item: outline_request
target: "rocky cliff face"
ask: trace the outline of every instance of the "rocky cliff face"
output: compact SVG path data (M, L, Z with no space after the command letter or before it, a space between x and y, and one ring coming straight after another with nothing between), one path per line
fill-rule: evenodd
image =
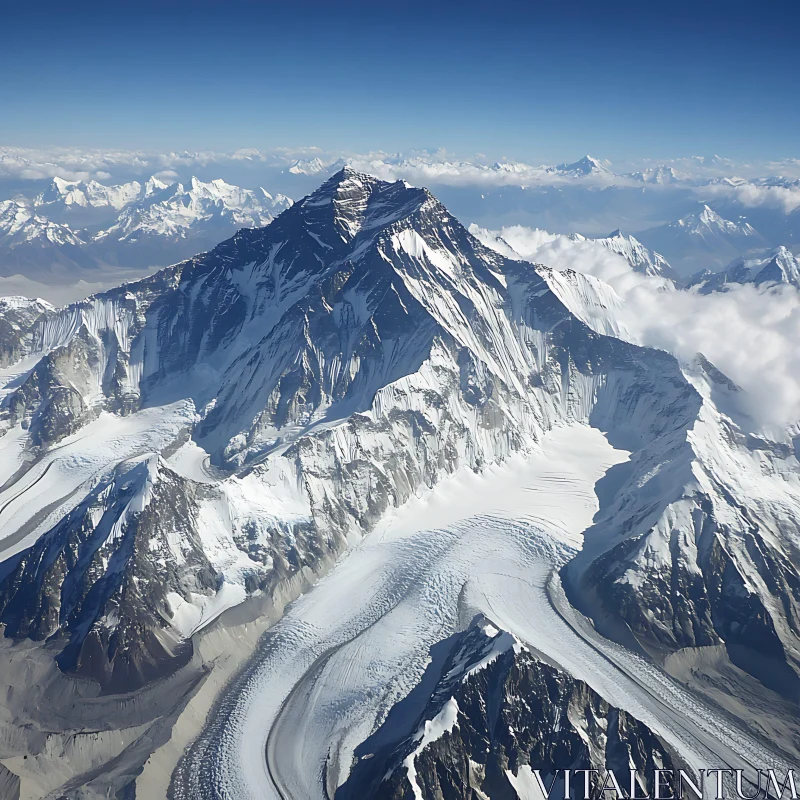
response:
M712 398L740 391L705 362L690 377L704 399L697 418L680 437L663 438L656 449L644 447L633 456L633 478L622 486L608 508L586 534L584 549L563 571L570 598L608 634L661 660L668 654L686 648L723 645L733 663L794 703L798 698L797 584L795 573L799 499L796 464L790 441L774 443L742 434L729 419L714 408ZM620 528L619 519L631 520Z
M652 795L654 770L677 768L668 747L655 734L629 714L608 704L590 687L539 658L508 633L500 630L484 619L477 619L464 633L456 636L440 677L424 711L411 732L388 752L370 752L370 739L359 749L357 762L347 782L336 792L336 799L376 797L409 800L422 797L455 800L463 798L509 798L538 796L533 770L538 770L546 787L553 785L554 795L565 796L564 770L594 769L599 773L590 780L592 794L598 791L608 770L627 778L631 769L636 771L635 784L638 794L647 791ZM565 793L572 797L584 797L584 777L576 773Z
M168 599L171 592L208 594L217 589L220 578L204 553L196 530L199 512L195 486L169 471L153 456L137 463L121 465L111 477L98 483L88 496L29 549L4 562L0 615L7 636L43 640L56 633L64 638L64 648L57 658L60 668L92 677L107 690L132 691L160 675L185 663L192 647L167 624L173 616ZM179 541L179 555L166 538Z
M28 353L32 343L31 338L31 332L34 325L41 316L49 313L55 310L43 300L33 300L21 297L5 297L0 299L0 368L9 366L22 360Z

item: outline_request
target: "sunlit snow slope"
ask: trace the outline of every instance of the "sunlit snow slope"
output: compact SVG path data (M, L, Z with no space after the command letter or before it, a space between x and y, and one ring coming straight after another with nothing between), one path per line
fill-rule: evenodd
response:
M225 693L215 717L182 764L176 778L176 798L331 798L348 776L355 749L422 678L436 644L462 629L480 613L650 727L696 769L707 765L781 763L762 746L637 657L599 637L565 600L555 572L582 544L582 535L599 506L593 487L612 465L627 463L627 453L613 449L599 432L578 424L554 429L530 457L516 457L478 477L470 472L456 473L426 495L413 499L374 531L305 597L298 601L263 640L248 669ZM395 720L398 738L404 731L402 721Z

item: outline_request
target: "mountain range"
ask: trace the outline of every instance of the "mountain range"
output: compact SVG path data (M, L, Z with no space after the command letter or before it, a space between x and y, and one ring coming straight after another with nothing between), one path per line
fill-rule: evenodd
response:
M737 764L752 778L758 765L785 769L800 753L800 590L796 542L800 533L800 439L795 428L756 433L736 411L737 386L700 354L689 363L621 339L612 292L599 280L502 255L475 238L429 191L343 169L263 227L245 228L203 254L64 308L18 299L1 303L0 622L3 626L0 776L12 797L270 798L531 796L533 771L572 766L633 768L645 788L655 765L689 770ZM113 237L152 226L181 238L153 208L180 206L189 218L261 214L262 197L199 182L190 188L143 187ZM602 243L649 271L666 269L654 254L617 232ZM107 196L87 185L47 201L83 207ZM720 226L709 213L697 225Z
M45 282L68 271L86 271L110 265L128 268L155 268L179 261L201 250L209 248L241 227L264 226L292 202L282 194L274 197L263 189L250 190L231 185L219 179L205 182L192 178L188 186L178 183L168 184L154 176L143 183L136 181L114 186L106 186L95 181L73 182L55 178L47 188L31 200L21 197L0 202L0 269L5 276L21 272L28 278Z
M28 180L6 191L0 204L0 279L5 293L38 294L59 303L178 262L231 236L239 226L261 226L319 181L349 163L370 174L432 185L459 217L489 228L518 224L594 237L621 225L650 249L661 253L683 279L704 269L718 271L736 258L781 245L794 246L797 236L797 181L782 177L744 178L734 175L735 166L718 157L656 163L631 173L588 155L574 162L538 166L511 160L488 163L458 160L444 154L423 153L340 157L316 155L299 159L244 150L219 161L225 182L213 174L214 154L165 154L152 161L154 176L144 179L142 156L122 172L110 160L103 164L122 179L110 182L104 170L93 179ZM187 164L197 166L203 179L188 174ZM269 185L270 191L239 187Z

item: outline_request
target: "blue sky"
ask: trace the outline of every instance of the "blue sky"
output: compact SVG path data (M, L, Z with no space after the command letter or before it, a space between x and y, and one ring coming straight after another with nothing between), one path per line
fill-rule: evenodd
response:
M799 2L579 2L543 3L341 2L164 2L131 4L42 2L5 8L0 56L0 144L173 149L223 149L316 146L344 151L434 149L527 159L565 160L587 152L612 159L718 153L737 158L800 157L800 69L795 49L800 13Z

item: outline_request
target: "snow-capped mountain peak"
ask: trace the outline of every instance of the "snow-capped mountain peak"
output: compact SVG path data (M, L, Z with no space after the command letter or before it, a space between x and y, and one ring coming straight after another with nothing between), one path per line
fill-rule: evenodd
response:
M707 204L703 204L702 210L679 220L676 224L700 235L707 232L752 236L757 235L755 230L748 222L735 222L724 218Z
M697 217L698 220L704 224L710 226L719 226L725 222L721 216L711 209L711 207L704 203L702 212Z
M290 205L291 201L281 194L273 198L264 188L255 191L238 187L217 178L206 183L193 176L188 189L178 182L170 186L152 178L142 199L126 207L115 224L95 236L95 241L107 243L117 241L139 241L143 238L163 237L169 240L189 239L197 236L223 238L226 231L236 227L258 227L266 225L279 213Z
M155 176L151 176L146 182L144 188L144 197L149 197L168 188L170 184L161 180Z
M293 174L313 175L323 171L326 168L324 163L319 157L315 157L307 160L297 160L293 162L288 171Z
M84 242L66 225L56 223L36 213L36 208L24 199L17 198L0 202L0 235L5 236L5 246L12 250L23 244L29 245L36 242L57 245L81 246Z
M796 256L791 253L785 246L779 246L771 255L767 264L775 266L776 271L764 276L764 270L762 269L759 275L763 275L766 280L774 280L781 283L790 283L800 288L800 262Z
M767 241L751 224L743 219L736 221L725 219L708 204L703 202L698 210L672 222L639 233L640 238L649 247L665 255L673 266L684 275L694 274L700 269L706 269L714 265L722 267L738 256L766 246Z
M584 157L573 163L566 163L557 165L554 170L561 173L578 176L579 175L602 174L611 174L610 169L598 160L589 155L585 155Z
M716 273L707 271L693 276L687 285L687 288L695 287L700 294L726 290L730 284L751 284L756 286L777 285L789 285L800 289L800 261L783 245L769 252L753 257L740 257L723 270Z
M40 272L46 280L54 269L92 269L104 264L136 268L162 266L177 262L199 251L209 249L241 228L266 226L293 202L283 194L272 195L264 188L246 189L219 179L205 181L193 176L187 185L167 182L154 175L142 184L136 181L108 187L94 180L86 182L70 181L57 177L33 200L21 198L3 202L0 208L0 273L21 272L35 280Z
M687 179L688 176L678 172L672 166L662 165L655 167L647 168L637 172L631 173L630 177L643 183L650 184L665 185L674 184Z
M574 242L587 242L590 246L598 245L623 257L634 271L653 277L665 278L674 281L677 277L666 259L658 253L646 247L632 235L624 234L618 228L605 238L588 239L579 233L572 233L566 236L559 234L552 234L539 230L521 229L513 227L499 231L489 231L473 223L469 229L483 244L509 258L538 261L537 250L548 243L562 239ZM520 240L518 231L524 232L520 243L528 247L515 250L510 238L515 243Z
M374 177L364 174L349 166L345 166L320 186L320 188L299 203L307 220L313 225L319 209L328 207L332 213L332 220L343 241L352 241L360 232L375 230L417 210L430 196L426 190L414 188L404 182L386 183Z
M137 181L133 181L119 185L107 186L94 180L83 182L68 181L56 176L48 188L38 195L34 202L38 206L49 206L55 204L66 206L75 206L85 208L103 208L108 207L116 210L120 210L140 197L142 192L142 185Z

